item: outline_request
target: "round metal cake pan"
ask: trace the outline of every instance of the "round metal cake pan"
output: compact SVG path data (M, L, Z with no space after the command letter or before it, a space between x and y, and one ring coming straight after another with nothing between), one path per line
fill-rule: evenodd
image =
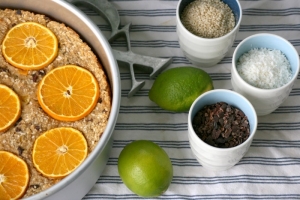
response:
M46 199L61 200L72 200L81 199L86 195L96 182L105 167L108 160L113 141L113 133L119 112L121 92L119 69L108 42L96 25L83 13L73 5L65 1L59 0L0 0L0 9L5 9L5 8L26 10L41 14L44 14L55 20L63 23L75 30L81 37L93 50L93 51L98 57L106 72L111 86L112 94L112 107L107 126L100 140L95 148L84 162L72 173L59 182L48 189L29 197L25 198L27 200Z

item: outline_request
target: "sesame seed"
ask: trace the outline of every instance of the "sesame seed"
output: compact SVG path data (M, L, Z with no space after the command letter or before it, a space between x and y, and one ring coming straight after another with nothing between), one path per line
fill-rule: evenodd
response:
M207 38L217 38L225 35L233 29L235 25L235 19L232 11L229 6L220 0L195 0L186 6L183 11L181 15L181 21L187 30L196 35L200 37Z

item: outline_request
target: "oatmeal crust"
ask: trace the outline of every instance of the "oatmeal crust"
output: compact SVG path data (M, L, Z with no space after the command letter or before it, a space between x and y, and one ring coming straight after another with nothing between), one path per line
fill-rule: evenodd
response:
M77 33L62 23L57 22L52 20L46 16L26 11L14 10L7 9L3 10L0 9L0 44L1 44L8 30L17 24L28 21L40 23L52 30L57 37L59 42L59 50L57 58L48 66L41 70L37 71L30 71L26 74L22 73L16 68L7 63L4 58L0 48L0 83L8 86L14 90L19 96L22 104L21 117L14 126L4 133L0 133L0 150L5 150L14 153L24 159L30 169L30 182L26 193L24 197L30 196L48 188L60 180L43 177L34 167L32 160L32 147L36 138L44 132L53 128L66 126L75 128L81 131L87 140L90 152L95 148L106 126L110 112L111 106L111 94L110 87L105 73L97 58L88 45L82 41ZM100 96L96 108L86 117L81 120L73 122L64 122L53 119L45 113L39 105L36 95L37 86L40 80L52 69L66 64L73 64L87 69L94 74L99 83L100 91Z

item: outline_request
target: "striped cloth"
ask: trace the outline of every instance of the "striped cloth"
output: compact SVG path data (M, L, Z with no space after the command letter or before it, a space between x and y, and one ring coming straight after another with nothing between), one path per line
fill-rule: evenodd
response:
M171 159L174 170L174 177L168 190L157 199L300 199L300 85L299 76L288 99L275 111L271 114L263 117L259 117L258 130L249 151L239 163L231 169L221 172L213 172L203 168L194 157L189 146L187 131L187 119L188 113L173 113L161 109L148 99L148 93L154 81L149 79L149 74L141 71L136 72L137 80L146 80L146 85L134 96L128 99L127 95L131 87L131 80L128 67L120 66L122 86L122 97L119 117L115 128L113 146L107 166L95 185L83 199L142 199L131 192L122 182L118 174L117 165L118 156L125 145L134 140L144 139L153 141L162 147L168 154ZM130 34L132 51L141 54L156 57L167 58L172 57L173 61L168 68L186 65L191 65L181 51L177 39L175 14L178 1L174 0L151 1L133 0L112 0L111 3L118 9L121 19L121 26L132 23ZM300 48L300 0L240 0L243 10L243 17L239 32L233 46L227 56L213 68L205 69L213 79L215 88L232 89L230 78L230 72L232 55L235 48L244 38L257 33L271 33L279 35L290 41L299 52ZM111 28L97 13L87 8L81 8L98 26L105 36L109 37ZM122 40L118 40L111 44L114 49L126 50L126 43Z

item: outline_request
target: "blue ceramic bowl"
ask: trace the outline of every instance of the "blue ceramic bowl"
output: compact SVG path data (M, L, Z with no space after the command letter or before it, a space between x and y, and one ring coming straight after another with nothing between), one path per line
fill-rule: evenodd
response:
M229 6L233 12L235 19L235 27L230 32L223 36L216 38L205 38L197 36L188 31L182 23L181 20L181 15L185 7L189 4L195 0L179 0L176 11L176 30L180 47L182 51L189 61L194 65L198 67L210 67L214 66L221 61L232 47L235 40L237 32L238 33L242 18L242 8L238 0L223 0L223 2Z
M231 79L233 90L241 94L247 98L251 102L255 109L258 116L266 115L271 113L275 110L287 99L298 76L299 70L299 56L297 51L291 43L287 40L282 37L272 34L265 33L261 33L250 36L246 38L237 46L235 50L232 58ZM246 82L239 74L236 68L239 58L245 53L255 48L263 48L280 50L286 57L290 63L291 69L293 75L290 81L284 85L278 88L270 89L263 89L255 87Z
M257 116L255 111L252 105L246 98L239 94L233 91L224 89L216 89L207 92L198 97L194 102L191 107L189 111L188 120L188 134L190 146L193 153L196 158L201 165L206 168L213 171L220 171L229 169L239 162L242 157L247 153L256 132L257 126ZM250 134L247 140L237 146L228 148L220 148L212 146L206 143L199 138L195 132L193 128L192 123L193 119L198 111L202 109L205 105L209 105L214 104L219 102L224 102L239 109L243 111L248 118L249 123L250 127Z

